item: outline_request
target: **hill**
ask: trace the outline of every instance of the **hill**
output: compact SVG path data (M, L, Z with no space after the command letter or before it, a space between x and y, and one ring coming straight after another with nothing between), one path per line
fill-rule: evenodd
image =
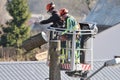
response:
M41 14L45 16L45 17L48 16L49 16L46 12L45 8L46 4L52 1L56 4L56 9L65 8L67 8L69 10L70 14L74 16L76 18L77 18L78 21L83 19L84 17L84 16L88 15L88 12L89 14L91 7L92 9L97 0L28 0L28 4L30 8L30 12L33 14ZM3 24L5 24L6 21L10 19L12 18L10 17L8 12L6 10L6 4L7 0L0 0L0 25Z
M55 5L56 5L56 9L60 10L58 9L62 8L67 8L69 11L69 13L79 20L83 19L83 18L86 14L87 16L90 11L88 10L91 8L93 8L91 7L95 4L96 0L29 0L30 11L34 14L41 14L45 16L45 17L49 15L47 14L45 8L46 4L52 1L54 1ZM88 1L89 1L89 3L85 2Z

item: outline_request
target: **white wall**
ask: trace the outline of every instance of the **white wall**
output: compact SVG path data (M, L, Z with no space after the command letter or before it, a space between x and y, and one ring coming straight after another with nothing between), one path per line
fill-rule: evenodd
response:
M120 57L120 24L116 25L104 31L97 35L96 36L94 40L94 58L95 60L104 59L112 59L115 55L119 55Z

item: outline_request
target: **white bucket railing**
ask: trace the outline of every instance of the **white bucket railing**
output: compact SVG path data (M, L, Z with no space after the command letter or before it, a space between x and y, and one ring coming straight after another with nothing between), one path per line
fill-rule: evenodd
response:
M95 34L93 30L77 30L75 31L66 33L69 34L73 34L72 43L72 48L63 48L61 49L65 49L69 51L70 50L72 50L72 55L70 65L71 66L70 70L72 71L76 70L75 67L76 69L75 62L75 51L77 50L81 50L79 51L83 50L86 51L86 50L90 51L91 55L90 66L91 64L91 69L93 69L93 40L94 36L91 36L90 40L91 38L91 43L90 41L91 45L90 43L90 48L86 48L76 49L76 36L77 34L82 35L95 35L96 33ZM58 32L58 34L61 33L67 29L63 28L57 28L49 27L48 29L49 31ZM78 32L79 32L79 33L78 34Z

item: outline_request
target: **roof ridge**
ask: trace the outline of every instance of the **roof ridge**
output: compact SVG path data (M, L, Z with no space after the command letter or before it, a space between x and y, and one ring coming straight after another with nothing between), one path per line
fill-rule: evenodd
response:
M45 65L45 61L11 61L13 62L9 61L11 62L7 61L9 62L0 62L0 66L2 64L31 64L35 63L36 65L36 63L43 64L44 63Z
M104 62L109 60L111 59L97 59L93 60L93 62ZM87 60L87 62L90 62L90 60Z

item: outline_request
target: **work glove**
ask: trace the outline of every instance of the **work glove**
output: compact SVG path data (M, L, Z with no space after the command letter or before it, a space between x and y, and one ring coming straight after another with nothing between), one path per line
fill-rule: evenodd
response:
M35 26L36 25L40 24L40 22L34 22Z

